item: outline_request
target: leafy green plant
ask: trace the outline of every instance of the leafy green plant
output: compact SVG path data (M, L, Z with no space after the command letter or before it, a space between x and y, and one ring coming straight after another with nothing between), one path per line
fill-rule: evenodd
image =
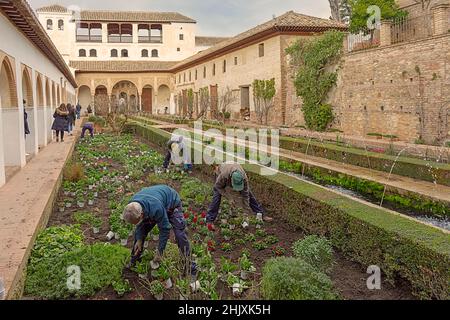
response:
M310 264L314 267L321 271L326 273L330 272L333 266L333 251L331 243L328 239L320 237L316 235L310 235L305 238L294 243L292 247L295 256L302 259Z
M99 227L101 225L102 221L100 218L89 212L76 212L73 217L74 221L79 224L83 225L87 225L95 227Z
M302 109L306 124L309 129L320 131L325 131L333 119L332 107L324 103L329 91L335 84L337 80L337 72L330 72L328 67L337 61L342 53L344 33L336 31L327 31L323 35L307 40L299 40L285 50L291 57L292 64L297 70L294 82L297 95L301 97L303 101Z
M227 243L222 243L221 247L222 251L227 252L231 252L233 249L233 245L231 243L225 242Z
M107 245L98 243L90 246L85 245L60 254L56 256L47 257L28 265L25 287L25 293L33 297L49 299L66 299L72 297L88 297L93 295L100 289L105 288L122 279L122 271L129 257L129 250L123 247L114 245ZM79 290L70 290L67 285L68 271L70 266L80 266L81 286Z
M333 300L338 298L333 289L332 281L327 275L318 271L312 266L306 262L298 258L284 257L279 257L268 260L263 268L261 284L261 292L264 299L271 300Z
M150 292L155 296L156 296L160 295L164 293L164 289L165 289L163 285L160 281L156 280L155 280L150 283Z
M232 273L236 271L238 268L231 260L224 258L226 257L221 257L221 272L224 274Z
M114 290L117 294L120 297L124 296L127 292L128 293L132 291L131 285L130 287L129 281L125 279L120 279L122 280L114 281L112 284Z
M84 238L81 229L77 226L64 226L51 227L44 230L38 235L30 257L30 264L32 265L37 263L43 259L53 258L58 257L69 251L82 247Z
M271 236L267 236L264 241L269 245L273 245L278 243L279 241L278 237L277 237L273 235L269 235Z
M245 254L243 254L239 260L239 265L241 270L249 272L253 272L256 271L256 270L252 262L249 258L249 256Z
M258 241L254 243L253 243L252 247L260 251L267 249L270 246L264 241Z

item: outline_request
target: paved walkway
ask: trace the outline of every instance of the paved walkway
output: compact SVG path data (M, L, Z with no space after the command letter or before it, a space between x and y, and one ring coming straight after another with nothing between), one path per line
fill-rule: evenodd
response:
M75 137L79 136L81 121L78 121L73 136L65 137L65 143L51 143L39 153L23 168L10 179L0 190L0 276L5 284L7 299L19 298L21 294L23 275L31 249L38 231L45 226L51 213L54 198L62 170L74 147Z

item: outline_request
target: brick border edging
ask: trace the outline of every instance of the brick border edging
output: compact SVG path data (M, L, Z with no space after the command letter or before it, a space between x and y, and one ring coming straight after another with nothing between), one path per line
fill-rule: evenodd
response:
M49 221L56 198L62 185L64 168L65 168L69 160L71 159L76 146L80 138L80 129L87 119L82 117L81 121L81 125L74 130L74 139L68 153L60 172L55 182L51 193L48 199L36 228L30 240L29 245L27 248L22 261L8 291L6 293L5 300L19 300L23 295L26 276L26 269L31 252L39 232L44 229L48 222Z

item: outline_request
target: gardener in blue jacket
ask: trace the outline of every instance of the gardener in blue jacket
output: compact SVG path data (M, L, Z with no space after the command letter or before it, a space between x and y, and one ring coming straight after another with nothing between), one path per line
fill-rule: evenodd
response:
M158 250L154 262L159 263L168 241L171 229L173 229L178 247L186 259L191 256L190 245L185 230L186 226L186 222L183 215L182 204L179 194L173 189L165 185L152 186L154 187L145 188L133 196L129 203L125 208L122 217L127 222L136 225L131 265L140 259L143 249L143 243L152 229L157 225L160 231ZM191 274L195 275L197 270L195 263L191 264Z

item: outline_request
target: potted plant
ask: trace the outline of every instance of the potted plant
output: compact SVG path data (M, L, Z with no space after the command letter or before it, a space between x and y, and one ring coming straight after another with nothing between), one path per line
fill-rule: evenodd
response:
M150 291L158 301L162 300L163 298L164 291L164 287L162 283L160 281L156 280L155 280L150 283Z
M164 284L164 286L167 290L168 289L172 288L173 284L171 280L170 275L168 268L164 265L162 265L158 271L160 279Z
M77 204L79 208L84 208L85 204L85 200L84 197L82 193L80 193L77 197Z
M128 241L128 237L129 233L128 229L124 228L120 228L118 232L115 234L118 234L122 246L127 246Z
M158 226L155 226L152 230L151 232L153 241L158 241L159 239L160 230L159 230Z
M110 241L115 237L115 233L113 231L109 231L107 235L106 236L107 240Z
M59 203L59 212L61 212L61 213L65 211L65 203Z
M230 241L231 239L232 234L231 230L226 228L222 228L221 233L225 240L226 241Z
M178 280L177 281L176 286L179 291L179 299L182 300L188 300L190 292L190 285L188 280L186 279L180 279Z
M70 200L68 199L66 200L65 201L65 207L67 208L71 208L72 204Z
M88 199L88 205L90 206L94 205L94 196L91 192L91 194L89 194Z
M140 261L142 262L138 262L135 267L135 270L138 274L139 278L143 279L147 279L148 271L148 263L144 261Z
M93 229L93 233L96 234L98 234L100 232L100 228L102 223L102 221L99 217L95 217L92 222Z
M244 282L236 276L231 274L229 274L227 279L227 283L230 288L232 288L232 292L234 297L239 297L245 288L245 282Z
M241 279L246 280L249 278L249 273L252 273L256 271L256 269L251 261L246 254L243 254L241 258L239 260L239 265L241 270L240 275Z

